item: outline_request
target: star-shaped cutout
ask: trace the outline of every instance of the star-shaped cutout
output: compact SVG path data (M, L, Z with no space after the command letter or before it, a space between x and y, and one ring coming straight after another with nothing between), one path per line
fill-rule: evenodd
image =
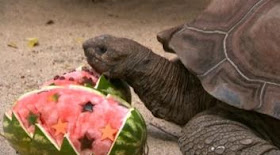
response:
M86 133L84 136L78 139L79 140L81 144L80 148L82 151L86 149L92 149L92 144L94 140L95 139L88 138L88 134Z
M111 139L109 140L114 141L115 137L116 132L117 134L117 129L113 129L110 124L108 124L104 127L106 128L101 129L102 133L102 137L101 140L107 139Z
M54 93L56 94L53 94L46 99L50 102L58 102L60 95L58 93Z
M37 115L32 112L31 111L27 117L27 119L30 125L35 125L36 124L38 119L38 115Z
M87 102L85 105L81 105L83 106L82 112L93 112L94 103L93 105L91 102Z
M57 135L61 133L61 134L65 134L66 132L67 127L68 123L66 122L63 123L61 120L62 119L59 119L57 124L53 125L52 128L56 130L56 131L55 135Z

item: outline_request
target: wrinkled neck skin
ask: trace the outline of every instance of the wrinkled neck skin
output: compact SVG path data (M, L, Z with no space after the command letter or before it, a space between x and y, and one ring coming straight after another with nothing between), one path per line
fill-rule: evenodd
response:
M147 51L139 52L137 56L131 57L129 63L126 63L126 69L124 77L128 84L133 87L135 91L148 109L152 112L154 116L170 121L180 125L186 124L193 116L202 111L215 104L216 100L207 93L202 87L199 80L186 69L183 65L179 63L175 63L171 62L164 58L159 56L148 50Z

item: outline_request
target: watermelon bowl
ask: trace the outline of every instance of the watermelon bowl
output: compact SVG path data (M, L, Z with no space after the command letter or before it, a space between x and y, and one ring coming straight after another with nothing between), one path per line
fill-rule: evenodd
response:
M104 77L85 69L78 69L74 71L55 78L45 83L40 89L24 94L16 101L11 110L5 113L3 121L4 136L9 142L13 148L23 155L73 155L77 154L84 155L139 155L144 153L146 143L147 135L145 122L138 110L134 108L129 104L128 100L130 100L129 95L122 93L131 93L127 90L120 90L127 87L119 83L116 86Z

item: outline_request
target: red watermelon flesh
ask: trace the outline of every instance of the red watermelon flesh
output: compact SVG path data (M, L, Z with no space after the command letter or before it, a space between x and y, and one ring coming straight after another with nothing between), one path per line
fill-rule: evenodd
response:
M96 155L104 155L108 153L118 131L121 127L129 110L121 105L116 101L101 94L95 93L87 88L79 87L54 87L56 88L46 89L42 91L33 92L22 97L18 100L13 108L13 112L18 115L24 126L29 133L33 133L35 129L33 124L37 123L41 124L46 131L57 143L60 146L65 135L68 134L77 151L82 154L89 154L93 153ZM107 127L108 131L104 131Z
M73 85L81 85L85 86L94 87L100 76L101 75L91 69L85 68L87 67L82 67L81 69L77 69L71 72L67 73L65 73L61 76L58 75L56 76L51 80L43 84L43 86L55 85L58 86L64 86L72 84Z

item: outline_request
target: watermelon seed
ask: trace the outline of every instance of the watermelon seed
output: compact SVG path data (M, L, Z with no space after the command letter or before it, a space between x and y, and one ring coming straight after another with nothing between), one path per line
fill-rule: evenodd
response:
M65 78L66 77L63 76L59 77L59 80L65 80Z
M83 66L82 69L82 71L89 72L89 69L85 66Z
M73 69L75 70L71 70L70 72L75 72L77 70Z
M71 78L70 76L69 81L74 81L75 80L72 76Z
M84 137L79 138L78 140L80 141L81 145L80 149L83 150L88 149L92 149L92 144L94 140L95 139L88 138L88 135L89 134L85 133Z
M54 80L56 80L60 78L59 74L58 76L57 74L54 78Z
M84 106L83 104L83 108L82 112L93 112L94 103L93 105L91 102L87 102Z
M92 75L94 75L94 73L93 72L89 70L88 73Z

